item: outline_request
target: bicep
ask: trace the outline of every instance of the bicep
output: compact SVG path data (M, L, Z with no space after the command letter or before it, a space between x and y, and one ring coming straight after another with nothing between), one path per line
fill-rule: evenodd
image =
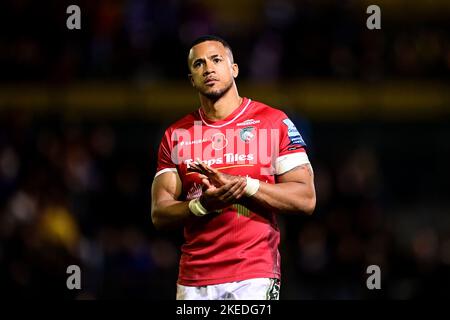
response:
M280 175L276 175L276 182L278 183L289 182L297 182L313 186L314 175L312 167L309 163L307 163L295 167L288 171Z
M169 171L171 172L166 172L155 177L152 184L151 196L152 198L152 207L163 201L172 200L176 200L180 197L182 190L182 184L178 174L176 171Z

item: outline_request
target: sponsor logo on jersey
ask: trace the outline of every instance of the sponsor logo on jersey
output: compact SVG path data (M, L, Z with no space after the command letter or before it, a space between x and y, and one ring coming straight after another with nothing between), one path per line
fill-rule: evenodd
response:
M179 143L180 147L186 145L190 145L203 143L209 141L209 139L205 138L204 139L200 139L189 141L182 141Z
M288 128L288 136L290 140L290 144L299 144L303 146L306 145L302 137L292 121L288 118L287 118L283 120L283 122Z
M200 160L209 166L215 165L226 164L232 164L241 163L247 161L251 163L251 162L255 160L255 158L253 154L224 153L223 157L213 158L205 160L206 159ZM187 168L190 168L190 164L195 160L192 159L187 159L183 161L187 166Z
M240 123L235 124L238 126L247 126L256 124L260 123L260 120L250 119L248 119Z

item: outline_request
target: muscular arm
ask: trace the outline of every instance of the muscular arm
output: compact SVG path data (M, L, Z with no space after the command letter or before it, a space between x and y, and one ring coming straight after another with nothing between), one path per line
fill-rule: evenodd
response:
M305 164L296 167L289 171L281 175L277 176L277 184L269 184L264 182L260 182L260 186L257 192L251 197L244 200L249 206L256 205L276 212L293 213L300 213L309 215L313 213L315 207L316 201L313 174L310 164Z
M253 196L241 198L238 202L253 211L257 212L265 209L270 211L290 213L301 213L309 215L314 211L316 200L314 184L313 172L310 164L302 164L276 177L276 184L269 184L261 181L258 191ZM210 167L205 164L200 162L191 164L193 170L207 176L215 185L220 186L238 177L222 173L215 169Z
M179 201L177 200L181 194L181 182L177 173L173 172L166 172L156 177L153 182L151 192L152 205L151 206L151 215L153 224L157 229L175 227L181 226L187 218L192 217L192 215L189 209L187 201Z
M151 211L152 221L156 228L168 228L183 225L186 219L193 219L197 218L191 211L189 207L189 201L178 201L181 194L181 181L177 173L171 172L166 172L156 177L153 182L152 189L152 209ZM200 198L200 202L203 206L207 213L213 212L231 205L237 202L245 193L246 179L241 177L229 181L223 185L217 188L206 179L201 180L205 187Z

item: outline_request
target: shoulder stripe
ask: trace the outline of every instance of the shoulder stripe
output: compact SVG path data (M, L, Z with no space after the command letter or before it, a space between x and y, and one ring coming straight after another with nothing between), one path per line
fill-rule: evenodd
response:
M297 166L299 166L305 164L309 164L310 162L306 153L307 152L298 152L294 153L288 154L278 157L275 162L275 173L276 175L280 175L292 169Z

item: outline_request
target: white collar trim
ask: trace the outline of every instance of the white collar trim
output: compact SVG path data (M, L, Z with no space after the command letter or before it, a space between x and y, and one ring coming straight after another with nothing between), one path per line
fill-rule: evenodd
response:
M231 120L225 123L220 125L216 125L208 124L203 117L202 114L201 110L199 108L199 114L202 121L205 125L211 127L216 128L220 128L230 124L233 122L244 113L247 108L250 104L252 100L250 99L248 99L247 103L243 109Z

